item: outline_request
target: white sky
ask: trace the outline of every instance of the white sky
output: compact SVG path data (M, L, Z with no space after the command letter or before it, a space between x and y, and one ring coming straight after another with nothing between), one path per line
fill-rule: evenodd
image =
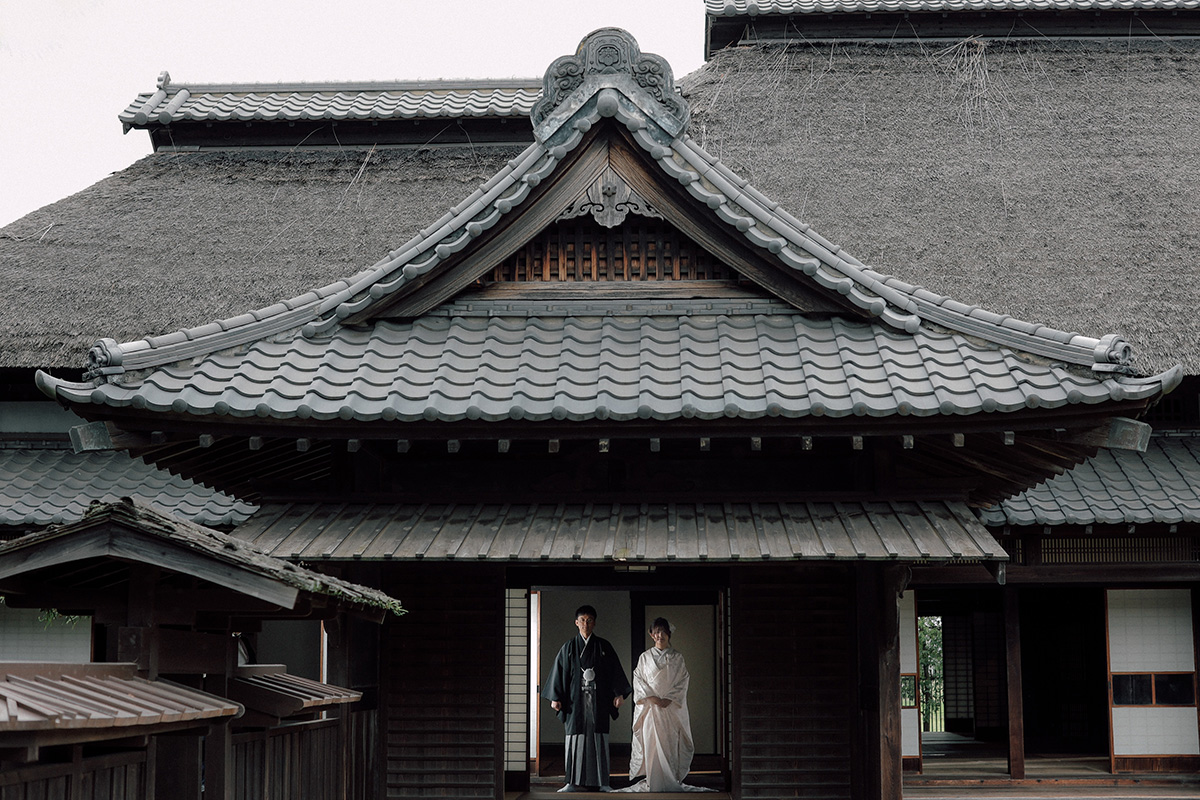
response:
M407 79L540 77L553 58L573 52L584 35L599 27L620 26L634 35L643 51L665 56L678 78L702 65L705 11L701 0L339 0L330 3L311 0L204 0L189 2L150 0L0 0L0 226L90 185L151 152L148 133L136 130L124 136L117 115L141 92L154 91L157 74L166 69L175 83L403 80Z

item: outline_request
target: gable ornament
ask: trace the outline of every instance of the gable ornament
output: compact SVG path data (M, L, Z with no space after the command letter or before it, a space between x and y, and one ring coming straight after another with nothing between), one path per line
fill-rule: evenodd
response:
M609 228L618 227L630 213L645 217L662 219L662 215L624 181L610 166L606 168L586 190L560 214L556 221L566 220L591 214L599 225Z
M543 78L543 95L530 111L535 135L542 144L550 145L568 136L573 128L569 123L589 118L599 111L600 116L617 116L638 126L645 126L656 139L666 144L685 131L690 114L688 104L676 86L670 64L661 56L642 52L633 36L620 28L602 28L585 37L574 55L562 56L551 63Z

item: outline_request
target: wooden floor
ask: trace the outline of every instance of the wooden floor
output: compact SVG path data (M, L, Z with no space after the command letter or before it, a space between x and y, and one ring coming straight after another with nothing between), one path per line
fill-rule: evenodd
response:
M924 772L904 774L903 796L907 800L978 800L983 797L1010 800L1175 800L1200 798L1200 775L1110 774L1107 756L1029 755L1026 759L1026 779L1017 781L1010 780L1004 747L950 734L923 734ZM638 794L647 798L706 798L728 800L719 758L698 756L686 783L718 790L704 793ZM561 758L557 763L552 759L543 765L543 777L532 777L530 791L506 794L506 800L548 800L565 797L556 791L563 786ZM623 788L631 783L621 771L627 769L627 755L619 752L612 753L613 788ZM572 798L602 797L602 793L577 793Z
M1030 754L1026 756L1026 774L1024 780L1012 780L1008 774L1007 755L1001 744L977 742L967 737L944 734L923 734L924 769L920 774L906 773L904 779L904 798L924 798L942 800L985 797L1026 798L1104 798L1110 800L1121 798L1200 798L1200 776L1156 773L1114 775L1109 770L1109 759L1103 755Z

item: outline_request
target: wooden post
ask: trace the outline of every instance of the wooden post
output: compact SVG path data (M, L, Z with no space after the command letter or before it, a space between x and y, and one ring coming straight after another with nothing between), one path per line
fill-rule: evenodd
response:
M860 666L860 703L863 727L859 737L866 742L861 769L855 768L854 796L885 800L899 800L902 796L902 761L899 638L899 590L903 576L899 568L863 566L856 570Z
M1019 605L1015 587L1007 587L1003 588L1003 603L1006 649L1008 727L1009 732L1008 751L1008 763L1010 778L1016 780L1025 778L1024 732L1019 615Z
M210 726L204 740L204 800L229 800L234 797L232 738L231 726L227 719L224 723ZM224 697L228 696L228 683L236 668L237 660L237 639L226 631L226 661L224 674L209 674L205 676L202 687L204 691Z
M898 800L902 797L902 776L901 675L899 645L900 628L899 595L903 574L900 568L886 566L881 573L882 585L879 609L879 663L880 733L879 741L880 755L880 798Z
M336 617L323 623L326 636L328 657L325 681L336 686L350 687L350 640L349 621L343 612ZM351 712L349 705L337 705L331 712L331 716L337 717L339 752L337 757L339 793L339 797L348 797L350 788L350 775L354 766L350 760Z

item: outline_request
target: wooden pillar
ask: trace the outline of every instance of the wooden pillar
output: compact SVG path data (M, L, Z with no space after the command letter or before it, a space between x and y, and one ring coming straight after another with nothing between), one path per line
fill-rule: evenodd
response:
M1019 605L1015 587L1007 586L1003 590L1003 605L1006 651L1008 736L1008 763L1010 778L1015 779L1023 779L1025 775L1024 731L1019 614Z
M234 785L231 725L227 719L224 723L210 726L204 740L204 800L231 800L234 796ZM224 674L207 674L203 681L203 691L223 697L228 697L228 683L236 668L237 660L237 639L228 632L225 637L226 643Z
M902 776L901 675L899 645L900 628L899 593L903 578L902 569L895 567L883 568L879 618L879 673L881 722L880 739L880 798L899 800L902 796Z
M340 687L350 687L350 634L347 616L343 613L330 620L326 620L323 624L327 640L326 682ZM337 756L339 793L339 797L348 797L350 788L350 773L353 768L350 759L351 709L350 705L337 705L329 713L338 719L338 743L340 752Z
M901 568L868 566L857 569L857 594L860 665L860 698L863 726L860 736L865 739L864 768L858 776L860 782L855 787L855 796L885 800L899 800L902 796L902 758L899 636L899 592L905 575Z

